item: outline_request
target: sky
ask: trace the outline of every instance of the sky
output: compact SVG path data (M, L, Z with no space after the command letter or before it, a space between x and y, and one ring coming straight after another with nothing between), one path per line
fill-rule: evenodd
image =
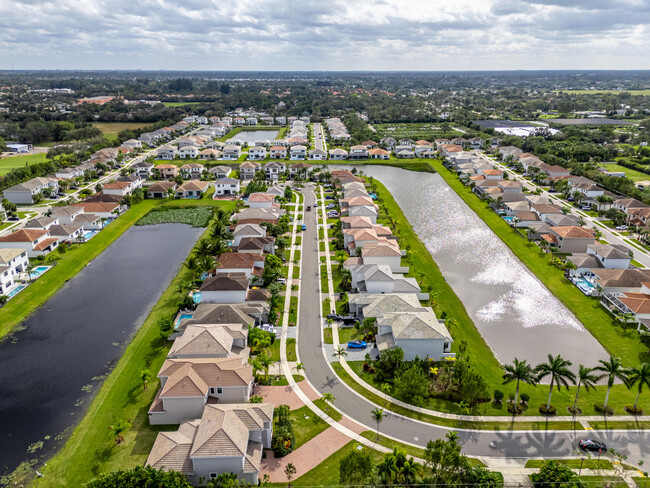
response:
M563 69L650 69L650 0L405 0L54 0L0 0L0 69L113 69L306 71L375 70L381 71Z

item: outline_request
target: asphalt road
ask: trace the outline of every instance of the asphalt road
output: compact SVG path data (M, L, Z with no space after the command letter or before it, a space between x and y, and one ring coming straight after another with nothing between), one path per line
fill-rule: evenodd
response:
M557 432L535 431L477 431L450 429L410 419L387 411L388 416L381 422L380 433L406 442L424 447L429 440L442 437L450 430L458 430L466 454L473 456L506 458L571 457L579 456L581 452L577 446L578 438L593 438L601 440L611 447L627 455L630 465L650 455L650 431L597 431ZM332 370L322 348L322 327L324 323L321 313L317 220L319 212L315 209L305 213L302 251L298 348L299 360L304 364L306 376L317 391L323 394L329 392L335 396L334 405L349 417L366 426L370 430L376 430L376 425L371 418L371 412L376 406L351 390L339 380ZM312 186L308 186L302 190L306 206L313 206L316 201Z

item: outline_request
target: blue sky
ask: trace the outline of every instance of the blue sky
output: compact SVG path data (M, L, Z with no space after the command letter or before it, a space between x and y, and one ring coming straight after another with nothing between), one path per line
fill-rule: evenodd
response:
M504 69L650 69L650 0L456 0L449 2L434 0L381 0L377 1L341 0L298 1L268 0L128 0L0 0L0 69L51 69L162 69L185 70L481 70Z

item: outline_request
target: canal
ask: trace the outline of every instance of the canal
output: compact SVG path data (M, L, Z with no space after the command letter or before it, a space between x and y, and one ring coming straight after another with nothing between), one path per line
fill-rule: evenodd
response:
M0 471L10 472L23 462L35 458L45 458L59 443L56 438L80 421L95 391L100 387L105 376L121 356L124 349L170 282L203 230L180 224L162 224L153 226L134 226L126 232L68 283L21 325L20 329L0 345Z
M572 361L574 371L580 363L591 367L597 365L598 360L609 358L604 349L565 306L537 279L503 242L463 201L438 174L416 172L388 166L359 166L358 170L381 181L391 193L418 235L429 251L448 282L465 306L471 318L499 361L507 364L515 358L526 359L534 365L544 361L548 353L559 354Z

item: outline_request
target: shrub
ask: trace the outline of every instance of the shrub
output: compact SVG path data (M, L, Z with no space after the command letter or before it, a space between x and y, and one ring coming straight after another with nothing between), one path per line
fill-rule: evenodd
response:
M612 407L608 405L606 408L602 403L595 403L594 406L595 411L599 413L604 414L610 415L614 413L614 411Z
M522 403L528 403L529 399L530 401L530 397L527 393L523 393L520 395L520 399Z
M635 407L634 405L626 405L624 408L628 413L636 415L639 415L643 413L643 409L639 406Z
M494 390L493 395L494 402L501 403L504 397L504 393L502 391L498 390Z
M507 406L507 411L510 413L518 415L519 414L523 413L524 409L522 405L516 405L512 403Z
M539 412L544 415L555 415L557 411L555 406L551 405L547 408L546 404L541 404L539 407Z

